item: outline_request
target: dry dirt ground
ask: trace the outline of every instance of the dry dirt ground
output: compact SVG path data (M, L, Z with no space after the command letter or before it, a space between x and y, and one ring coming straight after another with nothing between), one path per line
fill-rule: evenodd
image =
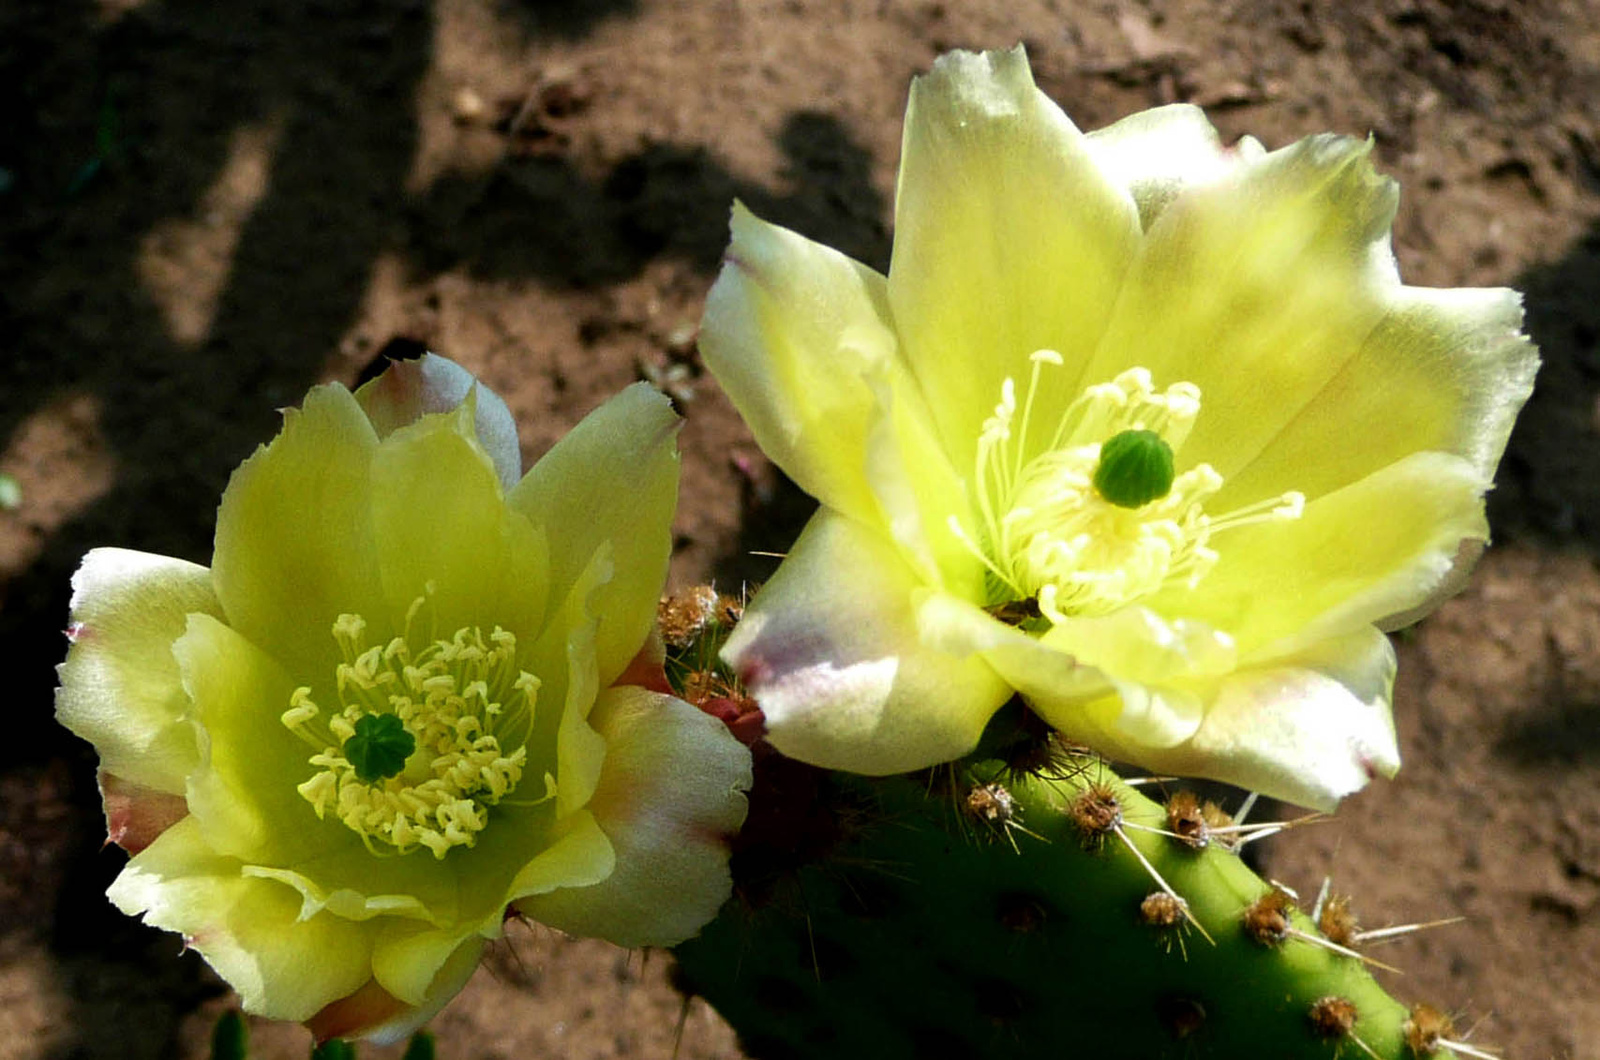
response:
M22 506L0 514L0 636L8 679L0 767L0 1057L195 1057L226 995L197 959L113 912L101 896L122 855L102 849L90 753L50 721L70 572L86 548L111 543L206 561L216 500L232 466L276 429L276 412L318 380L355 381L383 351L433 347L470 366L508 398L530 459L607 395L640 376L667 381L688 417L674 581L759 579L793 536L808 505L765 464L695 354L693 327L720 254L731 199L882 267L889 251L890 198L907 80L946 48L1028 44L1040 84L1085 128L1173 99L1203 103L1228 138L1250 131L1273 146L1322 129L1374 136L1381 163L1405 188L1396 239L1403 275L1416 284L1521 286L1546 365L1492 498L1497 538L1469 591L1403 638L1397 713L1407 764L1399 779L1349 801L1334 823L1298 833L1267 852L1270 873L1305 890L1330 872L1372 925L1462 915L1468 921L1393 946L1383 956L1408 971L1391 989L1455 1009L1479 1042L1525 1060L1600 1057L1600 246L1600 11L1596 0L996 0L11 0L0 8L0 465L22 484ZM436 1023L444 1058L670 1056L682 1006L665 984L666 959L518 932ZM682 1025L680 1058L739 1057L732 1033L697 1004ZM258 1056L305 1056L304 1031L257 1025Z

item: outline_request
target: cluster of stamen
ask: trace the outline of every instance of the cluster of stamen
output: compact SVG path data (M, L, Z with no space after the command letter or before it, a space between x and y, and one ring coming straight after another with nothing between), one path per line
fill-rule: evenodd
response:
M1073 616L1105 615L1171 584L1196 585L1219 560L1210 538L1222 531L1262 520L1299 518L1305 496L1292 491L1219 517L1207 514L1203 503L1222 488L1222 475L1203 462L1172 476L1170 459L1187 438L1202 405L1199 388L1179 381L1158 392L1148 369L1131 368L1107 382L1090 386L1066 408L1047 435L1031 422L1042 369L1064 364L1060 353L1041 349L1030 356L1032 368L1027 392L1019 409L1014 379L1004 380L1000 401L978 439L974 483L979 533L970 535L954 516L949 528L989 569L992 606L1028 601L1051 624ZM1157 456L1111 477L1103 460L1142 448L1158 450ZM1128 482L1128 474L1156 478L1117 492L1105 488L1109 481Z
M370 851L405 854L424 846L440 859L453 847L472 846L489 820L489 808L509 801L527 766L527 742L532 730L538 678L516 666L516 637L498 626L486 636L477 626L459 629L448 639L429 638L420 650L413 648L412 630L427 598L418 598L407 615L406 634L375 645L367 644L367 622L357 614L340 615L332 633L344 656L334 675L340 709L327 713L312 700L310 687L296 689L281 722L317 751L308 760L318 771L297 789L322 819L331 813L361 836ZM544 794L529 805L552 797L556 781L547 772Z

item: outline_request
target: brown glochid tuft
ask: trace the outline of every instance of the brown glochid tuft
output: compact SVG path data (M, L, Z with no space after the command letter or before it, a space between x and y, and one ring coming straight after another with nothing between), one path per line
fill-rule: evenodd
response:
M1181 923L1185 914L1184 904L1182 900L1164 891L1155 891L1146 896L1140 904L1140 916L1144 923L1152 927L1163 929L1175 927Z
M1349 999L1337 996L1328 996L1315 1001L1310 1008L1308 1016L1313 1031L1318 1037L1328 1040L1342 1039L1350 1035L1358 1018L1357 1008Z
M1346 895L1329 895L1318 918L1318 928L1327 939L1343 947L1352 948L1361 929L1351 907L1351 898Z
M1234 823L1232 816L1221 808L1216 802L1207 799L1201 806L1202 816L1209 828L1214 829L1224 828L1230 826Z
M1079 834L1084 845L1091 848L1099 846L1107 835L1119 827L1122 821L1122 809L1114 790L1108 784L1096 783L1085 788L1073 801L1069 809L1069 815Z
M1202 850L1209 844L1211 827L1199 799L1192 791L1180 790L1171 795L1166 805L1169 830L1185 845L1195 850Z
M743 609L742 604L734 598L717 592L710 585L701 585L661 598L658 607L658 625L665 644L676 651L687 648L712 624L730 627L737 623Z
M1247 907L1244 914L1244 928L1247 935L1258 944L1268 946L1280 944L1287 936L1291 927L1289 914L1292 904L1290 896L1281 889L1274 888Z
M969 790L963 803L964 811L971 817L986 824L1003 826L1015 818L1017 811L1014 797L1005 787L997 783L976 785Z
M1402 1026L1402 1035L1410 1052L1417 1057L1432 1056L1440 1047L1441 1041L1454 1035L1453 1023L1448 1016L1439 1010L1426 1004L1419 1003L1411 1008L1409 1016Z

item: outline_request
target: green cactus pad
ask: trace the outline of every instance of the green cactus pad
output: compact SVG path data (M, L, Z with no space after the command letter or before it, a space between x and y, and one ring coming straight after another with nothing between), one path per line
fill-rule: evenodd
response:
M1143 1060L1162 1058L1405 1058L1404 1008L1381 989L1359 961L1303 940L1316 929L1220 843L1195 844L1127 826L1169 827L1167 812L1090 759L1070 769L1059 759L1030 775L990 762L970 762L918 777L871 779L811 770L771 755L760 764L747 835L734 856L739 893L702 935L677 948L681 986L706 999L733 1024L749 1054L759 1060L824 1057L830 1060L1053 1057ZM1128 847L1129 840L1188 907L1172 900Z

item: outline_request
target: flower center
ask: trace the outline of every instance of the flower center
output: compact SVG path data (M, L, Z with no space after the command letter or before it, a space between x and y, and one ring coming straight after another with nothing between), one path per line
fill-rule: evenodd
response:
M322 819L332 812L376 853L380 842L401 855L425 846L439 859L456 846L472 846L489 821L489 808L508 801L525 771L539 679L516 666L516 637L497 627L486 636L478 627L463 627L447 639L433 639L417 649L411 627L427 600L419 597L407 614L406 635L375 646L367 644L365 619L355 614L340 615L332 629L344 657L334 673L340 709L325 713L305 686L295 691L281 722L318 752L308 760L318 771L297 789ZM555 779L547 772L543 797L516 805L534 805L554 796Z
M980 532L976 540L952 516L948 526L989 569L991 612L1022 624L1108 614L1176 582L1194 587L1219 559L1209 540L1220 531L1263 520L1299 518L1304 506L1304 494L1292 491L1220 516L1207 515L1203 503L1222 487L1223 477L1204 462L1177 474L1174 460L1201 409L1201 391L1191 383L1179 382L1157 392L1148 369L1132 368L1108 382L1090 386L1065 409L1047 436L1032 431L1033 404L1042 369L1064 364L1059 352L1035 351L1028 390L1019 412L1014 380L1006 378L995 413L986 421L977 446L975 485Z

